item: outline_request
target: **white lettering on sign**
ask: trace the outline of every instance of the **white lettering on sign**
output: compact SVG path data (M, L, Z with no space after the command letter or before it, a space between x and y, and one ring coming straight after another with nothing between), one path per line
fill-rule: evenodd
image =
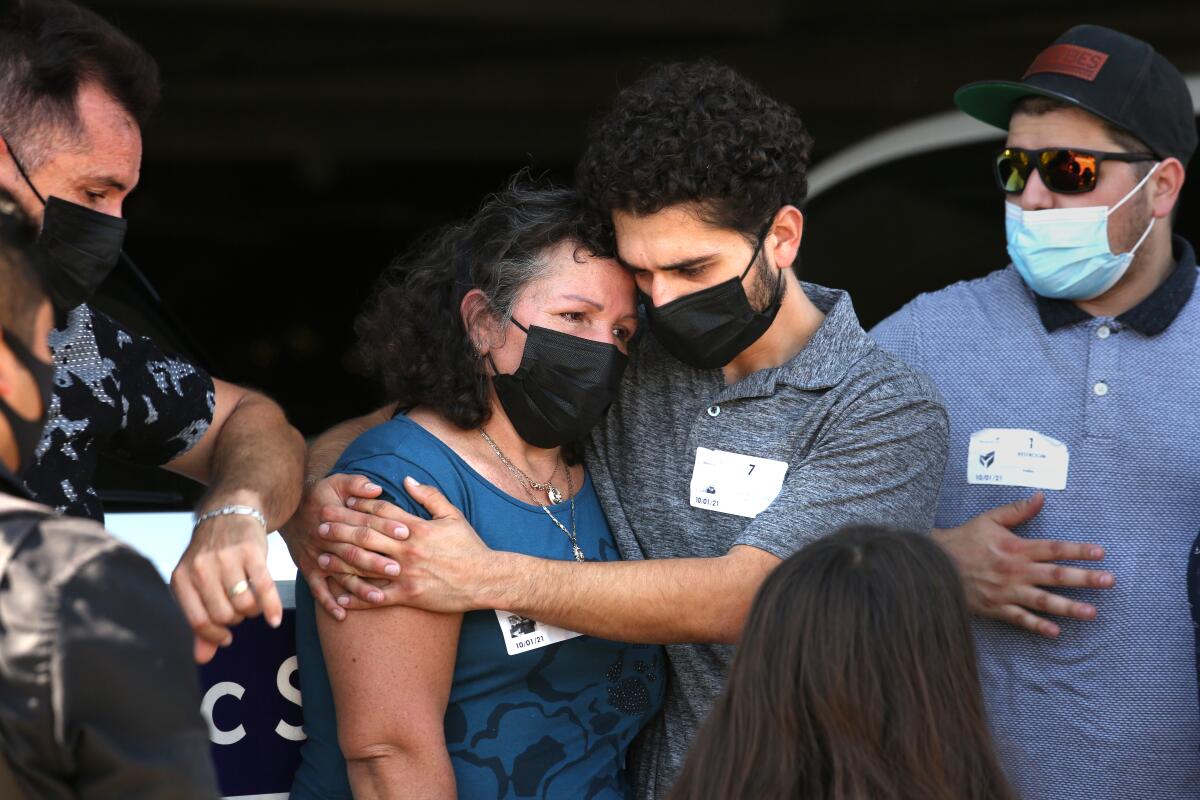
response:
M210 739L214 744L223 745L234 744L247 736L245 727L241 724L231 730L224 730L217 728L213 720L213 710L218 700L226 696L232 696L240 700L245 694L245 688L236 683L225 681L214 684L205 694L201 704L201 712L208 726Z
M240 684L229 681L223 681L215 684L208 689L203 697L200 710L207 724L211 741L218 745L234 745L248 735L244 725L239 723L236 727L226 730L217 727L213 718L213 712L217 703L221 698L229 696L241 701L247 690ZM292 655L281 663L276 675L276 687L282 698L298 706L302 706L301 691L292 685L291 678L298 670L298 656ZM302 726L293 725L280 718L274 729L274 733L290 741L303 741L307 738Z
M277 687L280 693L284 698L298 706L302 706L301 697L301 692L291 684L291 676L298 671L298 657L293 655L282 663L277 673ZM274 731L283 738L292 741L302 741L306 739L306 735L302 727L289 724L280 719Z

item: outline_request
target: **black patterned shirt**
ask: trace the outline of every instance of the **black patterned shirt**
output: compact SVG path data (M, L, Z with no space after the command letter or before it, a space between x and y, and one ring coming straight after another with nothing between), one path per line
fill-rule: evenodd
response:
M182 358L167 355L150 339L129 332L110 317L84 304L68 312L65 326L52 332L49 341L56 369L47 423L33 464L21 474L35 499L66 514L103 520L103 508L93 482L101 452L141 464L162 465L186 453L205 435L211 422L216 401L212 378L201 368Z

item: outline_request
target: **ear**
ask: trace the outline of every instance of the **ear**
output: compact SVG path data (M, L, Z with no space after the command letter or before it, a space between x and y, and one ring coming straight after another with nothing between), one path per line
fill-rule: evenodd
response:
M1169 216L1177 203L1186 175L1184 167L1178 159L1173 157L1163 160L1149 181L1152 213L1155 218L1164 218Z
M479 289L472 289L462 298L459 311L469 338L478 354L482 356L489 352L495 341L496 323L488 297Z
M804 216L795 206L785 205L777 213L768 234L769 240L764 243L764 249L771 252L773 262L779 269L786 269L791 267L797 256L804 229Z

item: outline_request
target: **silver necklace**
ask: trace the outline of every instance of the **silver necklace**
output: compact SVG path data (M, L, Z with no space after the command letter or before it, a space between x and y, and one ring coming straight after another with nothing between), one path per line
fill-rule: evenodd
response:
M549 504L556 505L562 502L563 498L559 489L553 485L552 480L557 473L561 462L561 456L556 459L554 470L544 483L537 482L521 471L503 454L494 441L483 429L479 427L479 432L502 463L509 471L520 475L520 480L523 486L527 484L532 489L546 493Z
M543 490L550 483L539 485L531 479L505 456L494 441L481 427L479 432L501 462L516 479L533 504L538 505L550 519L567 537L571 544L574 558L578 562L585 562L585 556L577 541L576 528L577 523L573 485L570 469L565 469L570 500L571 529L569 530L558 520L546 505L536 500L532 488ZM551 485L547 495L553 505L562 502L561 493ZM555 473L559 467L556 461Z

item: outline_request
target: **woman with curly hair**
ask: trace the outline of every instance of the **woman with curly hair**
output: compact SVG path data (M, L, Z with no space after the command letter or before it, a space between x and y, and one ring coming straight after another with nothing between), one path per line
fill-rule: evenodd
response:
M787 560L765 580L751 610L724 691L701 730L671 794L671 800L991 800L1016 800L997 761L986 721L964 593L951 559L927 536L862 525L842 530L810 544Z
M359 437L342 455L333 472L364 474L405 510L421 513L404 488L421 482L442 490L494 548L567 561L607 561L620 557L574 443L600 420L614 396L637 323L632 279L618 264L591 254L582 203L574 192L514 186L488 200L471 219L440 231L413 256L392 265L357 324L361 353L402 413ZM501 610L446 614L395 606L352 614L340 622L315 614L308 586L297 581L297 639L307 738L292 798L431 798L625 798L624 761L628 745L662 702L664 662L660 647L616 643L563 630Z

